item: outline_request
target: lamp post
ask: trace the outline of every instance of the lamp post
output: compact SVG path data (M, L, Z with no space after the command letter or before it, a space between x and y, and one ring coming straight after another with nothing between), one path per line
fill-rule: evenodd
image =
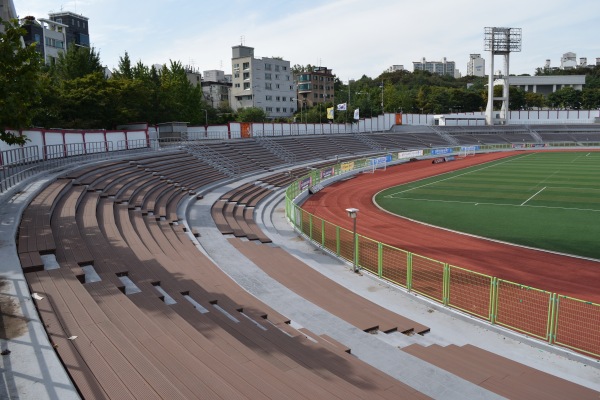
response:
M353 240L354 244L353 249L353 272L358 273L359 271L358 265L357 248L357 239L356 226L357 216L359 209L355 208L347 208L346 210L348 214L348 215L353 221Z
M208 127L208 118L207 111L206 109L204 110L205 116L205 126Z

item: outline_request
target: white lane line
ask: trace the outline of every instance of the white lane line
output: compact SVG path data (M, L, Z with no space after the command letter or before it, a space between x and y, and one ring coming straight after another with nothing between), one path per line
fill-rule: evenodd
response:
M522 206L524 205L540 193L547 188L545 187L544 187L541 189L525 201L524 202L519 205Z

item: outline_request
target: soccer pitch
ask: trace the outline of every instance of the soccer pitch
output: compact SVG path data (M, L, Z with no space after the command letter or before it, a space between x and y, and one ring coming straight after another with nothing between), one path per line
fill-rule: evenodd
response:
M527 153L386 189L375 196L376 203L382 208L399 215L419 221L453 230L527 246L592 258L600 259L600 152L548 152L544 153Z

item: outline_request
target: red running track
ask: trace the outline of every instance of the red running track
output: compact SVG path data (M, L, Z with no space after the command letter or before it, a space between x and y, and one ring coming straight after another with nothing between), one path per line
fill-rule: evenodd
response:
M447 163L433 164L427 160L408 163L377 171L373 174L361 174L350 180L335 183L309 197L302 208L317 216L351 231L352 223L344 210L352 206L360 210L357 222L357 233L408 251L454 265L524 285L600 304L600 263L592 261L499 243L428 226L386 213L374 205L373 196L383 189L439 174L521 153L515 152L503 152L478 155Z

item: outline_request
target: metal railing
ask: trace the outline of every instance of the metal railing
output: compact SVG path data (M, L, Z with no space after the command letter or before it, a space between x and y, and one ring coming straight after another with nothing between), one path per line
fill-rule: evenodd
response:
M256 142L262 146L287 162L291 164L296 164L296 155L284 147L275 140L273 140L266 136L260 136L256 138Z
M114 142L110 141L55 144L40 146L28 146L7 150L0 152L0 194L23 181L35 175L78 163L112 158L131 153L151 150L147 139L139 140L125 140Z

